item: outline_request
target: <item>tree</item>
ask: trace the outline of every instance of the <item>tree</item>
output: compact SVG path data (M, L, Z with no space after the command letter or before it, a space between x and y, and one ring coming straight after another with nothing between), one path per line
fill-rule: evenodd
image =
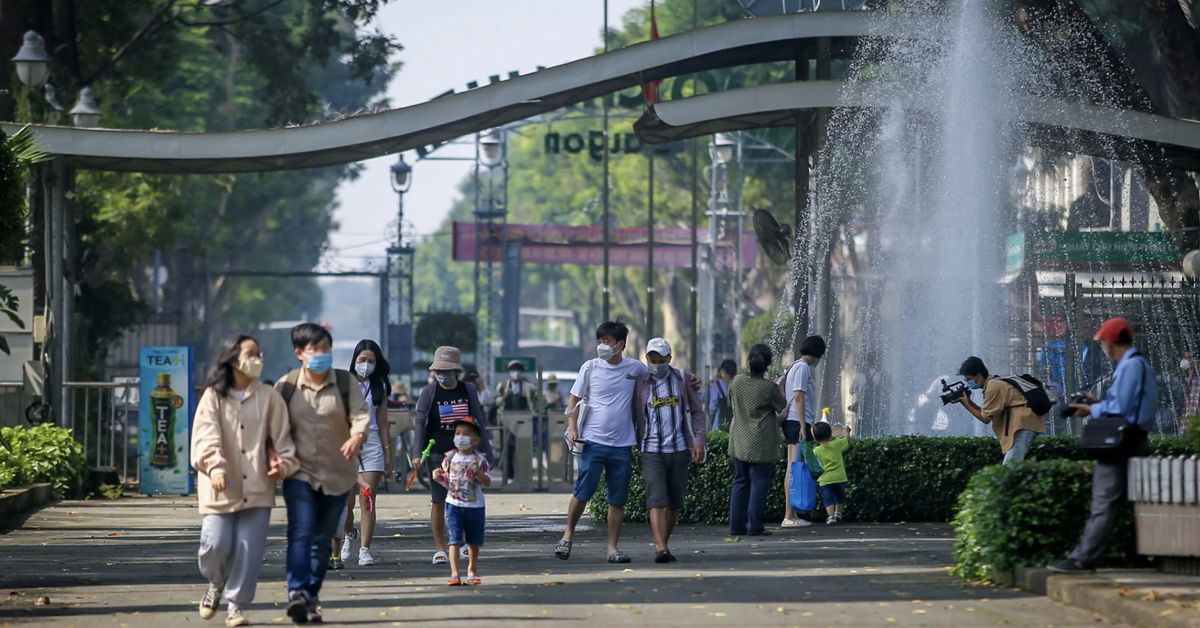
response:
M477 338L475 320L470 315L445 312L430 312L420 317L414 332L414 345L418 350L431 353L441 346L454 346L464 353L475 353L477 346Z
M26 205L24 193L24 173L31 165L45 161L49 157L42 150L26 126L10 137L0 130L0 263L21 264L25 257L22 245L26 228ZM19 300L8 286L0 283L0 312L19 328L24 330L25 324L18 314ZM9 355L10 349L7 340L0 334L0 352Z

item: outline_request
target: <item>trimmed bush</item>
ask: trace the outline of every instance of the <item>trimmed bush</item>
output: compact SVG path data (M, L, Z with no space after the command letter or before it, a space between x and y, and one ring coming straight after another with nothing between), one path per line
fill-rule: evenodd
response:
M905 436L874 438L856 438L844 455L848 477L846 516L847 521L917 521L948 522L953 518L960 494L965 490L971 477L986 467L1000 463L1003 458L996 438ZM681 523L727 524L729 499L733 475L732 464L728 456L728 434L714 431L707 438L708 456L705 466L692 465ZM1074 437L1038 437L1029 452L1029 460L1089 460ZM648 522L644 485L638 457L634 454L634 471L625 512L626 522ZM781 521L784 511L785 458L782 448L767 506L767 521ZM1169 456L1195 453L1184 440L1152 438L1153 455ZM603 483L589 504L589 512L594 519L604 522L608 513ZM818 503L818 519L823 518L823 509Z
M1090 511L1093 462L1060 459L991 466L973 476L958 502L958 511L953 521L956 539L953 573L971 580L991 580L995 572L1051 564L1065 558L1079 540ZM1122 508L1113 540L1104 559L1105 563L1127 567L1138 564L1133 529L1133 507L1126 502Z
M43 424L29 429L21 427L5 428L0 431L0 489L47 482L52 484L55 498L82 497L86 479L87 468L80 443L74 439L68 429Z

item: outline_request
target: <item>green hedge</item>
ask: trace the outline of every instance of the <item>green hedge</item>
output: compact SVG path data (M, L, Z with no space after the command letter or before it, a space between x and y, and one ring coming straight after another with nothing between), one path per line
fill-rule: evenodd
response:
M82 447L72 436L70 430L44 424L30 429L20 427L0 429L0 489L46 482L52 483L55 498L81 497L85 486L87 470Z
M991 580L995 572L1051 564L1065 558L1078 541L1089 515L1091 499L1092 462L1058 459L988 467L972 477L958 504L958 511L953 521L956 539L953 573L972 580ZM1136 555L1132 504L1125 503L1122 507L1116 530L1104 560L1105 564L1126 567L1145 561Z
M996 438L906 436L855 439L844 455L848 477L846 519L850 521L921 521L948 522L953 518L959 496L966 488L971 477L986 467L1000 463L1003 458ZM689 474L689 487L680 523L728 524L728 503L733 476L732 464L727 454L728 438L726 432L715 432L708 435L708 460L704 466L692 465ZM1075 437L1038 437L1030 448L1029 460L1088 460ZM635 453L634 468L625 515L626 522L648 522L643 480L638 459ZM781 521L784 510L785 457L781 451L767 507L767 521ZM1181 455L1195 453L1184 440L1155 438L1151 440L1154 455ZM589 504L589 512L595 520L606 521L607 508L603 484ZM823 512L818 504L818 520Z

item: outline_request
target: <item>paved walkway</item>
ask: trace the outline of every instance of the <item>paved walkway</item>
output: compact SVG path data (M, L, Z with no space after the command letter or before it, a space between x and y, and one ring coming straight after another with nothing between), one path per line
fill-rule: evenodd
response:
M472 626L688 626L821 627L832 626L1087 626L1118 625L1085 611L1012 590L967 585L946 573L954 544L947 526L923 524L815 526L756 539L733 539L720 527L681 527L674 548L680 563L656 566L648 526L629 526L623 547L636 562L623 566L605 564L603 530L587 529L579 535L572 559L564 563L551 555L564 523L565 495L490 495L488 536L481 560L482 587L446 588L447 568L431 566L432 542L427 524L428 500L422 495L384 495L379 498L381 523L374 549L379 565L365 569L354 565L331 575L322 594L327 624L448 628ZM215 626L224 615L205 623L195 611L205 585L194 563L200 525L194 499L129 497L118 501L61 502L29 517L22 528L0 536L0 624L75 627ZM284 511L273 511L271 534L257 600L247 614L257 625L284 623ZM42 596L49 598L49 605L35 605Z

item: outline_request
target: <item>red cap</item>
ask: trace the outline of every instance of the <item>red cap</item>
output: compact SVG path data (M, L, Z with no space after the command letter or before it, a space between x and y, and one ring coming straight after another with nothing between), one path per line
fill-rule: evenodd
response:
M1109 318L1101 327L1093 339L1098 340L1106 340L1112 342L1131 341L1133 334L1130 323L1125 318Z
M481 434L480 426L477 423L472 417L468 416L459 419L454 422L454 426L461 424L466 424L470 425L475 428L476 432Z

